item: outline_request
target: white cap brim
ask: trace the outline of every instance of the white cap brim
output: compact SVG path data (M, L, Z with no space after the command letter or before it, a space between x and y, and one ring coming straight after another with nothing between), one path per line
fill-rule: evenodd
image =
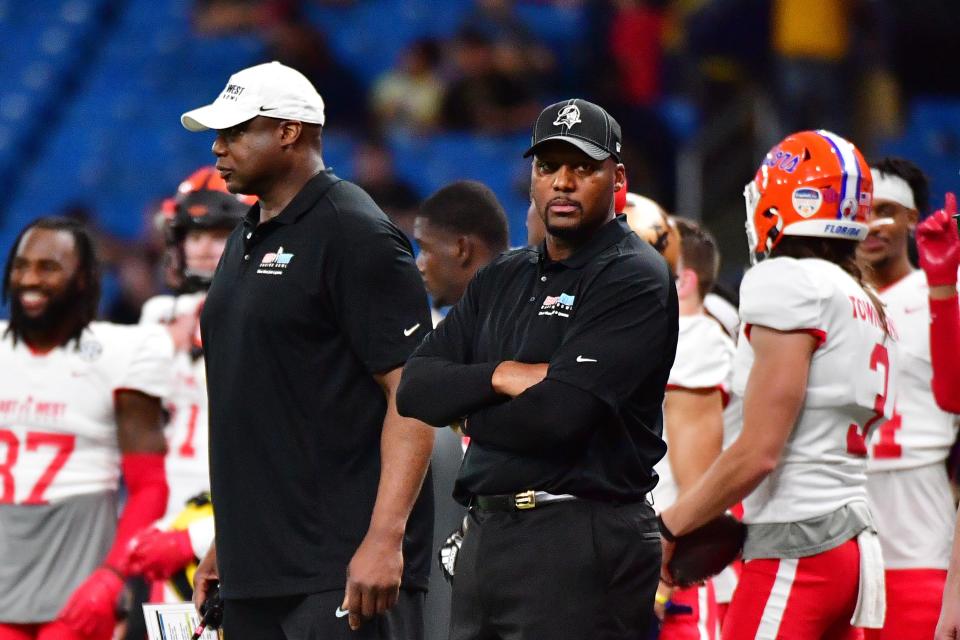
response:
M207 130L223 130L240 124L257 116L257 112L235 107L219 101L184 113L181 117L181 123L188 131L199 132Z

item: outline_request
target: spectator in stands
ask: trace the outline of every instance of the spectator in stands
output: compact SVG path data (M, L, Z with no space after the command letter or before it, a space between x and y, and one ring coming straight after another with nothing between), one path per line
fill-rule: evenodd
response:
M496 64L495 48L490 38L475 30L465 29L459 33L454 43L454 58L457 78L452 84L445 98L442 110L442 121L445 127L456 130L471 130L489 134L498 134L523 131L523 124L533 119L537 112L536 104L532 99L530 87L514 76L503 72Z
M357 98L365 94L365 90L349 69L339 61L331 50L324 34L313 26L303 12L303 3L296 0L197 0L194 15L195 28L201 33L215 35L225 33L253 31L261 37L267 47L266 58L300 70L325 97L327 118L335 123L339 130L365 127L368 123L367 101Z
M353 156L354 181L369 194L377 204L408 237L413 237L414 218L421 198L411 186L396 175L393 158L389 148L379 141L369 140L358 145Z
M474 8L461 23L461 29L468 28L484 35L493 43L498 67L503 71L521 76L539 91L549 89L555 67L555 58L550 49L543 45L516 13L513 0L476 0Z
M605 103L610 104L613 114L621 121L631 122L630 138L624 146L629 152L627 164L638 184L643 184L645 193L661 202L670 203L674 198L674 148L676 144L659 112L662 95L661 79L662 71L662 43L665 20L662 3L649 0L615 0L602 37L606 47L606 73L601 73L599 81Z
M386 72L376 80L370 93L370 104L382 131L403 130L415 132L428 132L437 125L443 98L444 84L437 70L441 54L439 44L431 39L416 40L402 55L398 67Z
M854 2L839 2L835 0L774 0L772 6L772 45L776 66L776 85L783 128L790 130L819 128L849 134L847 114L850 104L849 83L843 81L844 66L850 53L853 27L851 19Z

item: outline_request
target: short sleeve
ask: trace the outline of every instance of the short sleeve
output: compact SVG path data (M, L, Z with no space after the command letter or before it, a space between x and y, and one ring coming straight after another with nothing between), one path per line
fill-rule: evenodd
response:
M142 307L139 320L139 324L144 325L149 325L160 324L168 321L172 318L174 307L174 297L170 295L158 295L147 300Z
M205 293L196 293L177 296L165 295L154 296L146 301L141 310L139 324L166 324L178 317L196 315L205 297Z
M688 389L708 389L717 388L723 390L727 387L731 373L735 348L733 343L715 320L703 315L698 316L681 317L676 357L668 381L668 387Z
M332 273L327 274L327 282L340 326L352 349L370 373L381 373L403 365L432 327L426 293L408 241L382 214L378 217L362 212L340 212L342 237L338 239L337 256L332 265Z
M173 376L173 367L174 347L168 332L160 325L143 325L129 328L131 341L131 355L124 372L115 389L135 390L156 398L164 398L170 394Z
M817 281L812 272L803 265L803 261L790 258L774 258L763 262L750 269L743 278L740 290L740 312L745 334L749 339L749 326L758 325L781 331L809 331L826 335L826 320L823 313L825 300L830 296L822 290L830 283Z
M636 255L622 256L610 265L574 300L573 322L563 342L550 360L547 378L563 382L593 394L617 412L638 386L656 384L662 389L675 356L678 316L676 291L666 272L665 266Z

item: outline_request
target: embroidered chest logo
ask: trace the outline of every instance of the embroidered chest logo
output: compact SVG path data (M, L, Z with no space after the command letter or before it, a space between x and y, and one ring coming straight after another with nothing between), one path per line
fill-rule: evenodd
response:
M281 245L276 252L270 252L264 255L257 271L258 274L276 275L281 275L287 267L294 257L294 253L285 253Z
M568 317L572 311L575 299L575 296L563 293L558 296L547 296L544 300L538 315L543 316L553 316Z

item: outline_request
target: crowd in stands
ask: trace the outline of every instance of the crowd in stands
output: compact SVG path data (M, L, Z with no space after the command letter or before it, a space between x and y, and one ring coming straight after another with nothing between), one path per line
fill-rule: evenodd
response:
M405 41L392 64L384 63L382 72L366 78L333 45L334 36L317 11L350 11L365 0L194 0L191 25L196 33L214 38L230 34L254 35L264 42L265 56L302 70L326 99L329 129L356 142L351 177L368 190L409 235L416 204L425 194L396 175L387 139L459 132L494 137L523 134L540 107L565 93L578 94L604 105L624 126L624 159L632 186L672 208L676 200L676 155L745 88L762 93L774 107L778 131L826 127L858 141L869 152L884 137L899 132L905 101L913 93L957 91L957 81L942 77L936 85L926 67L935 55L929 39L913 40L914 33L936 37L938 0L921 0L914 9L931 20L904 19L902 7L887 1L778 0L474 0L447 34L424 34ZM138 246L113 261L115 277L111 318L129 320L152 283L137 273L150 272L160 253ZM531 19L530 8L573 12L575 17L561 37ZM152 226L147 211L142 244L148 248ZM946 28L954 22L948 9L941 19ZM514 191L522 195L527 188L519 177ZM679 212L698 217L706 212Z

